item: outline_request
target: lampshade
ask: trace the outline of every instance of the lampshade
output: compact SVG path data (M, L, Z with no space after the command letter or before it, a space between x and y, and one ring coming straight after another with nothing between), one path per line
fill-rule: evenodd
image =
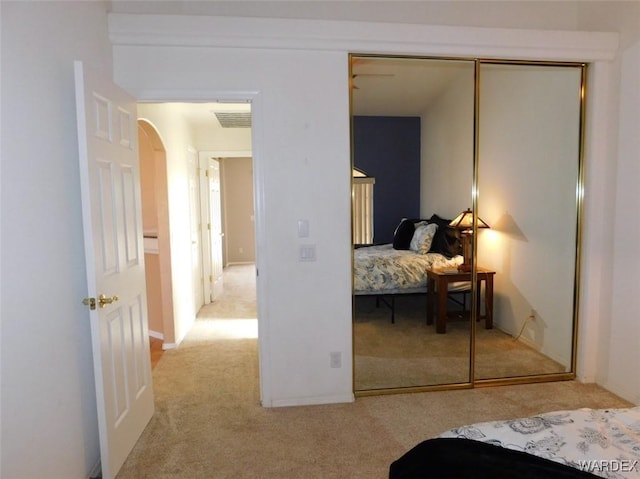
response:
M450 222L449 226L457 229L466 230L471 230L473 227L473 213L468 207L468 209L460 213L455 219ZM481 218L477 217L477 228L489 228L488 224L485 223Z
M473 227L473 213L469 208L460 213L448 226L461 230L462 236L462 245L463 263L458 266L458 270L462 272L469 272L472 268L471 260L472 252L472 243L470 238ZM490 228L483 220L476 216L478 228Z

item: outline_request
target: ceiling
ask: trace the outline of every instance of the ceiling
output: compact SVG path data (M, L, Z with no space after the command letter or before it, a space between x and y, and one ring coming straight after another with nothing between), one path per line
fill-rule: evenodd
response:
M210 126L216 128L223 128L215 113L227 114L232 113L246 114L251 112L251 104L248 102L239 103L215 102L208 102L206 103L177 103L176 107L185 120L193 127L203 127Z
M352 63L353 102L352 106L354 115L383 116L420 116L434 99L457 77L462 74L473 75L473 61L458 61L410 58L354 57Z

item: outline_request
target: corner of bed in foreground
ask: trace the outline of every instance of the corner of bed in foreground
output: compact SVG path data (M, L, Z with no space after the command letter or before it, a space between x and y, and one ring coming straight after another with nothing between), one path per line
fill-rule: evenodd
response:
M582 409L552 412L524 418L478 423L452 429L417 445L390 465L389 479L450 478L487 478L590 478L599 477L619 479L640 478L640 407L616 409Z

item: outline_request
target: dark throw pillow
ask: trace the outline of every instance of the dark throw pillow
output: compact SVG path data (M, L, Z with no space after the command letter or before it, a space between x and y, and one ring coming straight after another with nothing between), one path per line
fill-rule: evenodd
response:
M462 253L462 245L459 231L456 229L449 226L450 220L441 218L436 213L427 221L438 224L438 228L432 242L430 252L434 252L439 253L448 258L451 258Z
M397 250L409 250L411 240L415 231L415 227L413 221L407 219L403 219L397 227L394 233L393 244L393 248Z

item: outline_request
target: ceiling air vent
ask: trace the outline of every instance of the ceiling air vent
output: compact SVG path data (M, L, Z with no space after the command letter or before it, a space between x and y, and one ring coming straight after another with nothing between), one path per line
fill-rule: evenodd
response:
M251 112L221 112L215 111L214 113L220 124L224 128L251 128Z

